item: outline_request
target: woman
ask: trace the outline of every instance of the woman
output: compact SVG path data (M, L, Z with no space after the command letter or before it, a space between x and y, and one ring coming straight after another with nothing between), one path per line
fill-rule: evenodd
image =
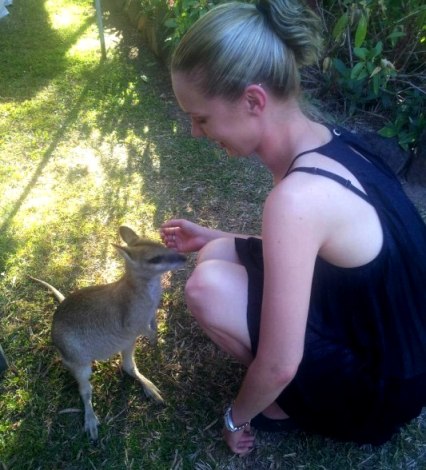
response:
M404 194L396 178L352 134L316 123L303 114L299 104L299 67L317 60L320 48L317 17L296 0L263 0L257 5L234 3L217 6L203 17L189 30L175 51L172 62L172 83L179 105L191 117L193 137L206 137L220 144L231 156L245 156L256 153L273 175L274 186L264 205L261 239L212 230L179 218L164 223L160 233L166 245L182 252L199 251L198 264L187 283L186 296L189 309L210 338L248 368L238 394L225 414L224 438L233 452L245 454L254 446L254 438L248 429L283 430L291 423L302 429L357 442L383 443L405 423L418 415L426 401L426 232L424 224Z

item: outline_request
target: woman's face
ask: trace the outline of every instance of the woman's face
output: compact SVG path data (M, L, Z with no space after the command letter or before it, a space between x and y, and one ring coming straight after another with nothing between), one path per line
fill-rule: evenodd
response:
M254 117L250 111L250 105L244 95L241 99L232 102L220 97L208 98L202 95L188 79L186 75L178 72L172 74L172 84L175 95L182 110L190 116L192 127L192 137L206 137L226 150L229 156L247 156L255 152L258 144L258 134Z

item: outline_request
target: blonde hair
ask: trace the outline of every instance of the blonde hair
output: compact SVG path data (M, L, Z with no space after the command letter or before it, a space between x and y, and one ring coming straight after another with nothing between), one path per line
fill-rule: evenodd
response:
M300 85L299 67L313 63L319 57L321 45L319 20L312 10L296 0L260 0L257 5L235 2L218 5L194 23L179 43L172 57L171 66L172 72L184 72L206 96L220 96L233 100L238 99L249 84L260 83L281 99L298 94Z

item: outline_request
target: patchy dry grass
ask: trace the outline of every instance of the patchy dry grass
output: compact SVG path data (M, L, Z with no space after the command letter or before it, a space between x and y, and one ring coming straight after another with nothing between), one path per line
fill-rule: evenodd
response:
M146 399L138 385L120 373L118 358L94 366L94 407L102 421L99 446L92 446L82 431L82 409L76 384L58 360L49 338L54 301L47 293L26 279L26 273L44 278L65 292L91 284L111 281L121 273L121 263L110 244L118 241L117 227L125 222L147 236L158 238L158 225L170 216L181 216L233 231L258 233L262 202L270 186L270 178L257 162L231 160L207 143L192 140L174 102L166 74L118 12L106 11L108 59L101 63L93 9L90 0L20 0L10 8L11 15L0 24L0 74L2 83L0 109L0 274L1 341L11 365L0 383L0 466L9 469L199 469L365 469L426 468L425 424L420 418L382 448L360 447L299 433L277 436L259 433L256 451L244 459L230 455L221 440L221 417L224 406L235 394L243 371L205 338L188 314L183 299L183 285L194 261L191 257L187 270L165 277L163 299L159 312L159 339L154 349L141 339L136 356L141 369L160 388L168 404L163 408Z

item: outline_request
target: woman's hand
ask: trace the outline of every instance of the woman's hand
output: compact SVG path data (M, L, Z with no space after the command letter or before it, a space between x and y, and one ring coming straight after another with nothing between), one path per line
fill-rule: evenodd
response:
M199 251L206 243L215 238L215 231L201 226L185 219L171 219L163 224L160 229L160 235L164 244L169 248L177 250L179 252L190 252Z
M223 431L223 435L224 439L231 450L235 453L241 455L246 455L252 450L254 446L255 436L247 429L241 431L233 432L233 433L224 428Z

